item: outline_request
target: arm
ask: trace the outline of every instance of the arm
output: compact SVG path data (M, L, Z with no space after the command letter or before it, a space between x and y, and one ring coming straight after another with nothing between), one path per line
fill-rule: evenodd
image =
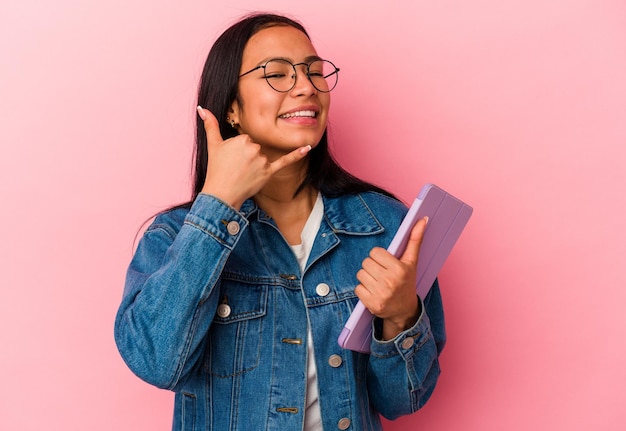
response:
M425 404L434 389L439 373L438 356L445 342L445 331L441 298L437 280L423 302L415 293L417 263L427 219L422 219L415 224L403 255L397 259L387 251L377 246L363 262L362 269L356 274L360 283L354 291L375 316L368 373L368 386L373 404L384 417L393 418L414 412Z
M393 340L384 341L382 337L382 319L374 318L374 335L371 345L371 352L368 369L368 388L372 402L377 411L387 418L392 419L415 412L425 404L434 390L440 371L438 358L445 344L446 337L442 302L438 283L436 280L422 304L420 316L413 326L397 335Z
M200 194L183 220L176 221L170 214L160 215L146 232L140 243L128 270L123 298L115 321L115 338L119 351L131 370L144 380L161 388L173 389L191 372L202 354L203 340L210 326L219 302L219 278L226 261L248 223L242 215L214 197ZM240 228L236 234L228 233L227 222L237 222Z

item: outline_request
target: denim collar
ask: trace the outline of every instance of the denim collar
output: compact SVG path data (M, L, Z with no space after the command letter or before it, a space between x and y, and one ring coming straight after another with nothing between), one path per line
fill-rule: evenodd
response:
M385 229L376 217L360 194L352 194L339 197L331 197L323 196L324 206L324 218L332 230L337 233L357 235L363 235L382 233ZM269 221L270 217L251 199L247 199L239 210L249 221L256 212L258 221Z

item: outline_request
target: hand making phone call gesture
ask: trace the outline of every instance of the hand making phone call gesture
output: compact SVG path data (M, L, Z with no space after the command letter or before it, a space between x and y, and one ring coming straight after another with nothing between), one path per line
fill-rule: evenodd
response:
M208 161L206 179L201 193L211 194L239 209L244 201L259 192L275 173L290 165L303 159L311 149L310 145L298 148L282 156L275 160L271 161L261 152L261 146L253 141L249 135L243 134L224 140L220 133L218 121L211 112L198 106L197 110L200 117L203 121L207 137Z

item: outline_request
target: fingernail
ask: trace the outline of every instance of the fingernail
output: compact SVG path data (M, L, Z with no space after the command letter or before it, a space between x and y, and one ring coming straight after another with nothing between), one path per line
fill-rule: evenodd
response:
M426 224L428 224L429 218L430 217L426 216L424 218Z
M304 155L310 151L312 147L309 145L306 146L301 148L300 150L300 154Z
M197 109L198 113L201 119L204 120L206 119L206 114L204 112L203 108L199 105L198 104Z

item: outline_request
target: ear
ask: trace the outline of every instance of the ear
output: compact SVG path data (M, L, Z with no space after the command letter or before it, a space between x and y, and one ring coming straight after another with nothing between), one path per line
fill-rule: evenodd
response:
M230 108L229 109L228 117L230 121L234 121L236 124L240 124L240 110L241 112L240 106L236 98L232 103Z

